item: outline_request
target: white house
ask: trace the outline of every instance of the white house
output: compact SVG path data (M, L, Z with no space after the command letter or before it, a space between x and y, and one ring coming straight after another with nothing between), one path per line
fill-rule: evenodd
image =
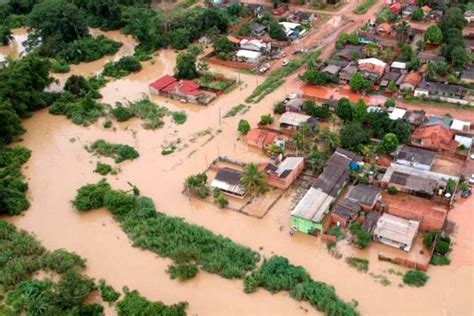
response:
M247 50L259 52L267 52L271 50L271 43L266 43L260 40L256 39L252 39L250 40L246 39L242 39L240 42L240 48L243 50Z
M407 110L406 109L398 108L394 108L390 114L389 112L389 118L392 120L403 119L403 118L407 112Z
M282 26L288 38L289 37L290 37L293 32L297 31L297 27L301 26L302 25L298 23L284 22L280 22L279 24Z
M386 63L379 59L375 58L365 58L367 59L362 59L358 60L358 64L360 65L369 64L374 65L378 67L382 67L384 68L386 67Z
M246 50L242 50L239 50L236 54L237 59L240 61L252 64L258 64L260 61L262 54L261 52Z
M462 131L467 132L470 130L471 123L468 121L462 121L454 118L451 124L450 129L458 131Z

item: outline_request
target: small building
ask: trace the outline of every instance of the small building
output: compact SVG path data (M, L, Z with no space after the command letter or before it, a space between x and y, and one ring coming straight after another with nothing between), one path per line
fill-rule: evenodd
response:
M401 12L402 8L402 4L400 3L392 3L394 4L390 4L389 9L390 10L392 14L397 15L399 15Z
M424 110L409 110L411 111L407 111L407 112L404 118L403 118L405 122L409 124L412 131L419 126L425 122L426 118L426 114Z
M271 42L265 42L261 40L255 39L242 39L239 44L241 48L239 49L265 53L263 52L269 52L271 49Z
M407 110L402 108L398 108L397 107L390 109L391 110L389 114L389 118L392 120L394 120L403 119L407 112Z
M249 146L253 146L262 149L269 148L273 143L277 136L277 134L273 132L261 129L256 128L249 131L246 136L247 143Z
M335 204L331 212L331 223L337 224L343 227L347 227L357 219L359 215L361 208L358 202L356 201L345 198Z
M261 52L246 50L240 49L236 54L237 60L243 62L255 65L259 64L261 59L262 54Z
M382 189L378 187L369 185L360 184L350 187L346 199L357 202L360 206L363 211L373 211L376 205L382 198Z
M356 63L352 62L340 71L339 76L339 83L341 84L345 84L349 83L352 77L358 70Z
M393 71L399 72L401 73L405 72L407 68L407 64L404 62L394 61L390 66L390 70Z
M443 11L439 10L435 9L437 10L432 10L428 15L427 17L431 20L433 21L437 21L441 19L443 15Z
M319 189L311 187L296 206L291 213L290 220L291 228L302 233L316 235L322 232L322 221L328 212L330 207L334 201L334 197L331 196Z
M358 68L360 72L361 70L362 75L366 78L373 81L377 80L382 77L385 71L386 63L376 58L369 58L365 59L362 59L358 60Z
M360 32L358 35L359 39L359 43L363 45L373 44L377 44L379 43L379 39L374 35L370 34L366 32Z
M389 72L384 74L380 82L379 86L382 88L387 88L391 81L392 82L396 85L398 84L398 82L402 76L403 75L399 72L395 71L391 71Z
M377 33L384 35L390 35L393 30L392 26L388 23L386 22L382 22L384 23L379 24L376 29Z
M430 116L426 122L423 126L429 126L442 125L448 129L450 128L453 120L451 117L447 116Z
M326 75L334 80L338 77L337 76L340 70L340 67L336 65L327 65L326 67L322 69L322 72L326 74Z
M474 84L474 70L468 69L466 69L462 71L460 79L467 84Z
M264 170L267 175L267 183L271 186L279 188L284 190L288 188L298 177L304 169L304 157L287 157L277 166L271 163L267 164Z
M378 219L380 218L381 214L382 213L374 211L366 214L362 226L363 230L364 229L371 234L373 234L373 232L377 224Z
M373 232L374 240L387 245L409 252L418 232L419 226L419 221L408 220L385 213L378 219L377 224Z
M211 183L211 187L219 189L222 192L226 194L240 198L242 198L246 195L246 191L244 187L240 183L242 172L231 168L226 167L220 169Z
M468 103L462 100L464 95L464 87L460 85L450 84L435 82L422 81L414 91L414 97L422 97L436 99L447 102L452 103Z
M455 135L455 141L460 145L458 146L463 146L468 149L470 149L472 146L473 142L473 138L471 137L459 135Z
M428 149L444 153L455 153L459 145L454 139L454 133L442 125L435 125L431 126L425 126L419 127L412 133L411 138L411 144L417 146Z
M311 23L314 19L314 13L310 12L300 11L294 11L289 17L289 21L296 23L307 23L305 24Z
M289 129L293 129L297 130L300 125L304 123L305 123L309 124L312 128L316 126L316 120L312 117L308 115L298 113L294 112L286 112L281 115L281 116L279 120L279 124L281 128Z
M407 6L407 7L403 9L402 13L402 17L406 19L412 17L414 12L417 10L417 7L413 6Z
M434 151L432 151L416 147L405 145L400 145L394 153L394 157L397 164L403 165L415 168L421 170L429 171L431 168L435 160L436 154Z
M258 23L254 23L252 24L251 25L251 32L252 36L257 37L261 37L265 35L266 27Z
M468 132L470 131L471 123L472 122L459 120L457 119L453 119L451 124L450 129L455 131Z
M303 98L297 97L293 99L291 99L285 104L284 105L286 111L296 112L300 112L303 110L304 102L305 101Z
M426 5L421 8L425 17L429 15L432 11L432 8L427 5Z
M285 32L288 39L293 40L297 39L303 32L304 31L300 31L301 24L297 23L285 22L279 22Z
M411 92L413 92L420 83L422 79L421 75L416 72L411 72L404 77L400 85L400 89L403 90L407 90Z
M150 94L154 95L163 96L176 100L183 102L188 102L206 105L216 98L216 94L206 91L201 90L199 84L194 82L190 80L178 80L173 77L169 75L165 75L149 85Z
M348 61L351 61L360 59L365 58L366 55L363 47L362 46L350 45L346 45L345 47L341 49L336 52L335 57L338 57Z
M429 51L423 51L418 53L418 57L421 63L425 64L428 63L437 63L444 62L447 60L442 56L441 56L437 53Z

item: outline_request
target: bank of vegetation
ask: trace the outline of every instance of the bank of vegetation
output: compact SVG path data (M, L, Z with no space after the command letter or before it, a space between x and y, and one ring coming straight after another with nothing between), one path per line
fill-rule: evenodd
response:
M136 292L124 287L124 299L117 301L121 294L101 280L96 284L95 280L85 275L86 261L76 254L62 249L48 251L32 236L26 232L18 230L12 225L0 220L0 290L0 315L92 315L97 316L104 315L104 307L98 303L87 303L89 295L99 291L104 302L114 304L119 315L170 315L177 316L186 315L187 302L168 306L160 302L149 301ZM38 277L38 272L46 272L45 277Z
M297 70L304 65L314 65L317 61L321 52L317 52L309 52L304 54L301 58L290 61L285 67L282 67L272 72L261 84L257 86L251 94L245 101L248 103L257 103L261 100L267 95L275 90L279 87L285 82L285 78L293 74Z
M112 158L116 163L120 163L127 160L133 160L139 157L139 153L131 146L122 144L118 144L110 143L106 141L99 139L101 140L97 140L87 147L88 151L100 156Z
M138 118L144 121L142 127L146 129L156 129L162 127L164 123L163 119L169 112L167 108L156 104L146 97L142 99L134 102L129 101L124 103L117 103L115 107L111 111L112 116L119 122L127 121L132 118Z
M103 180L95 184L87 184L79 189L73 203L77 210L84 212L103 207L110 211L121 224L122 228L137 247L150 250L161 256L172 259L173 263L168 269L171 278L185 281L193 277L198 273L199 269L231 279L240 279L244 278L245 292L251 293L262 287L272 292L287 291L294 299L307 301L317 309L329 315L357 315L355 308L356 303L346 303L337 296L333 287L321 282L314 281L302 267L296 267L290 264L286 258L275 256L268 260L264 260L263 264L257 268L260 257L258 253L246 247L241 246L227 238L217 235L202 227L186 223L183 219L168 216L156 211L153 201L149 198L139 195L139 190L135 188L129 192L113 190L108 183ZM202 182L202 178L197 178L196 182Z

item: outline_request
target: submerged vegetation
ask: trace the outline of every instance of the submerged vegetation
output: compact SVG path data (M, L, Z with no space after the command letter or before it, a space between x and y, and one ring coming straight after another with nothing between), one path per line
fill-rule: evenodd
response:
M120 163L126 160L133 160L139 157L139 153L132 147L128 145L110 143L103 140L97 140L88 147L89 151L101 156L112 158L114 159L116 163Z
M126 121L131 118L136 117L144 121L142 127L146 129L156 129L164 126L163 117L168 114L168 108L160 106L156 104L146 97L142 99L137 101L132 102L130 101L124 104L120 103L117 103L115 109L114 107L111 111L112 116L119 121Z
M429 278L425 273L419 270L411 270L407 272L406 272L404 276L403 277L403 283L404 283L410 286L417 287L421 287L425 285Z

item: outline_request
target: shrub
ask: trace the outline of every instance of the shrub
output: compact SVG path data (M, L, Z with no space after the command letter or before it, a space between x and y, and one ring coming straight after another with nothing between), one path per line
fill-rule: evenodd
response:
M139 60L134 56L126 56L115 62L109 62L104 65L103 75L116 78L120 78L126 76L131 73L141 71L142 67Z
M259 123L262 125L271 125L273 122L273 117L269 114L265 115L262 115Z
M52 60L51 61L51 72L56 73L66 73L70 71L70 67L65 60L58 60L54 59Z
M125 286L124 290L125 296L122 300L117 303L116 308L119 316L140 315L159 315L186 316L186 311L187 303L181 303L168 306L160 302L152 302L140 295L140 293L135 290L130 292Z
M228 199L225 196L218 188L214 188L212 194L213 192L214 203L220 207L221 208L226 207L229 203Z
M105 280L101 279L99 282L99 288L101 295L101 297L103 301L111 303L117 301L120 296L120 293L115 290L112 286L106 284Z
M120 122L128 121L128 120L134 116L133 112L130 109L130 108L122 106L123 105L118 105L118 106L112 109L111 108L111 113L116 120Z
M349 227L349 229L352 235L356 237L356 241L360 249L362 249L366 248L372 239L372 235L367 231L363 228L361 224L357 222L353 222Z
M104 206L108 209L115 215L119 216L123 216L127 214L133 210L136 209L136 205L135 200L132 196L123 191L110 190L105 193L103 201L104 201Z
M346 263L358 270L357 271L366 273L368 270L369 262L368 260L355 257L347 257L346 259Z
M436 232L425 232L423 236L423 242L424 246L428 249L432 249L431 248L438 235L438 233Z
M75 99L70 93L66 93L61 95L59 99L55 101L49 109L49 113L55 115L65 115L69 119L71 119L73 123L79 125L88 126L96 122L98 118L105 114L105 105L97 102L90 96L80 99Z
M406 272L404 276L403 277L403 282L409 286L420 287L425 285L429 278L426 274L418 270L411 270L407 272Z
M444 256L436 255L437 254L433 255L430 262L432 265L436 265L440 266L445 265L449 265L451 261L450 260L448 257Z
M238 129L237 129L240 133L245 135L249 132L251 128L249 123L248 122L248 121L241 119L238 124Z
M183 111L174 111L176 112L172 112L172 116L173 120L176 124L184 124L186 122L187 118L187 116L185 112Z
M77 40L67 45L66 48L59 53L58 57L65 60L67 63L77 64L81 62L89 62L97 60L107 55L113 55L117 53L119 49L123 44L119 42L113 41L102 35L95 37L85 37Z
M450 243L446 241L440 240L436 243L435 250L435 252L441 255L446 255L450 250Z
M170 275L171 279L177 279L180 281L185 281L193 278L197 275L198 271L198 267L194 264L187 264L183 263L183 264L170 265L167 271Z
M69 252L64 249L58 249L51 252L46 253L42 256L40 261L42 269L56 272L62 274L69 270L74 269L78 269L80 270L86 268L85 260L78 255L74 253Z
M207 186L207 175L204 173L200 173L195 175L190 176L185 179L184 188L190 193L200 198L205 198L210 195L209 194L209 189Z
M110 185L104 180L102 180L96 184L88 184L83 186L79 189L75 198L72 202L74 207L78 210L82 212L87 211L93 209L100 208L104 206L104 197L107 192L111 190Z
M139 157L139 153L132 147L128 145L119 144L115 144L109 143L103 140L97 140L89 146L88 150L97 154L101 156L113 158L116 163L120 163L126 160L133 160Z
M282 102L278 102L274 104L274 113L277 114L281 114L285 113L285 108Z
M392 195L394 195L398 193L398 191L396 187L392 186L391 186L387 188L387 192Z
M95 168L94 172L99 173L99 174L104 176L108 174L113 170L111 165L98 162L97 161L96 170Z

